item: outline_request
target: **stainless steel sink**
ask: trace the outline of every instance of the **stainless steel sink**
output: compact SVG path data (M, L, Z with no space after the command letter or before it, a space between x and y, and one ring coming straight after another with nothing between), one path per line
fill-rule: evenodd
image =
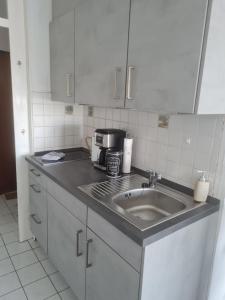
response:
M145 221L156 221L169 216L177 213L185 209L187 205L155 189L136 189L132 190L118 194L112 198L115 204L122 208L125 212L133 215L134 217L139 218Z
M194 202L192 197L174 190L158 184L156 188L142 188L142 183L148 182L145 177L135 174L136 175L126 176L119 179L108 180L104 182L90 184L79 187L81 190L95 200L106 206L113 211L121 216L136 227L143 231L149 228L193 209L197 206L205 205L204 203L198 204Z

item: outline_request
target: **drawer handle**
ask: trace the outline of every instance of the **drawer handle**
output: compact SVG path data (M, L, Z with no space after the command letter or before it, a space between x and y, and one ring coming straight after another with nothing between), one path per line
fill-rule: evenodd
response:
M76 239L76 253L77 257L79 257L83 255L83 253L84 252L80 251L80 236L83 232L84 231L80 230L78 232L77 230Z
M88 268L92 267L92 263L89 262L89 248L90 244L94 241L91 239L90 238L87 242L87 246L86 257L86 268Z
M36 176L36 177L40 177L41 176L38 172L37 173L35 169L30 169L30 172Z
M35 214L31 214L31 217L36 224L40 225L42 223L40 219L39 220Z
M30 186L34 192L39 193L41 193L41 190L38 189L35 184L34 184L30 185Z

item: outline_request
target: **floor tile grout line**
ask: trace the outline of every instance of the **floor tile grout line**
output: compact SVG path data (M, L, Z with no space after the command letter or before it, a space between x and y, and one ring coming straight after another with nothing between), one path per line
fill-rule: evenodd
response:
M4 200L5 204L10 212L11 215L16 222L18 222L18 221L15 216L14 213L15 213L19 214L18 213L18 205L16 210L15 208L15 212L14 211L14 210L13 208L12 210L6 201L8 201L6 199ZM14 200L13 198L12 200Z
M61 275L59 271L57 269L56 272L55 272L51 274L49 274L45 271L47 275L47 276L51 282L56 291L56 292L59 296L61 300L62 298L60 295L60 293L68 289L69 287L66 288L66 289L59 292L58 291L55 286L50 276L54 274L59 273ZM49 258L47 256L46 259L42 260L41 261L35 252L34 253L36 256L38 260L41 264L42 266L42 263L41 262ZM46 300L54 296L54 295L51 296L45 299Z
M4 297L11 294L12 293L13 293L21 289L23 287L20 287L7 293L0 296L0 300L3 296ZM29 300L27 297L26 298ZM25 296L26 296L26 295L25 294Z
M10 255L10 257L14 257L18 255L23 254L27 252L34 250L31 248L31 249L23 251L24 252L20 252L16 254ZM19 241L19 243L20 243L20 242ZM23 243L23 242L22 241L22 243Z
M57 295L61 298L59 299L62 299L59 294L58 291L57 293L48 297L43 299L43 300L47 300L52 298L53 297Z
M14 271L15 270L11 271L2 275L0 275L0 278L4 277L10 274L16 272Z
M48 277L49 276L50 276L54 274L60 272L57 270L54 272L50 274L47 273L42 263L43 261L48 260L49 260L48 257L47 259L40 261L40 263L44 269Z
M22 283L23 288L24 287L26 287L32 284L34 284L34 283L39 281L43 279L49 277L45 274L42 278L41 276L40 278L35 280L23 285Z
M14 228L12 231L2 233L1 231L0 233L1 235L8 234L16 231ZM16 222L14 223L18 225L18 222ZM11 224L12 223L9 223L5 225ZM13 222L12 224L14 224ZM0 226L1 226L1 225L0 224ZM4 226L4 225L3 224L3 226Z
M6 294L0 296L0 298L16 291L22 289L24 293L27 300L29 300L24 288L25 287L36 282L45 278L48 278L52 284L56 292L56 294L55 294L43 299L44 300L50 299L50 298L56 296L54 295L58 295L61 300L62 298L60 294L61 293L69 289L70 288L69 286L66 288L60 291L57 290L50 276L54 274L58 273L61 275L58 270L50 274L47 273L43 266L42 261L46 260L49 258L47 257L44 259L40 259L34 250L41 247L38 247L32 248L31 242L28 240L23 242L28 242L28 243L31 248L31 249L18 253L14 255L10 255L8 250L6 246L11 244L14 243L19 242L19 240L11 242L6 244L4 240L3 241L3 236L4 234L8 234L12 232L17 232L18 234L18 230L12 230L12 231L4 233L2 234L0 231L0 236L3 242L3 246L0 247L5 247L6 251L9 256L2 260L1 261L9 259L14 270L4 275L0 276L0 278L12 273L15 273L21 286L20 288L13 290ZM23 285L19 277L18 272L19 271L37 263L39 263L41 266L46 276L39 278L39 279L29 283L30 284ZM11 257L15 257L17 255L25 253L30 251L34 252L33 253L36 257L38 261L36 262L21 268L17 270L12 261ZM6 206L9 211L8 215L11 215L17 224L18 224L18 220L14 217L13 213L5 201L7 200L3 200ZM7 225L13 222L9 222L9 223L3 225Z
M13 267L15 271L15 273L21 286L21 288L22 288L24 293L27 300L29 300L24 288L23 289L22 283L20 279L16 269L10 256L9 257L9 258ZM7 250L6 245L3 239L3 242L5 246L6 250L9 256L8 248Z
M52 281L50 277L50 274L47 274L48 273L44 270L45 271L47 275L48 279L49 279L53 286L56 291L56 294L58 294L60 298L61 300L61 298L58 291ZM35 251L33 249L33 251L37 258L39 262L42 266L43 268L44 269L44 268L41 262L42 261L44 260L39 259L39 258ZM54 295L51 296L47 298L44 299L48 299L54 296ZM54 274L58 272L60 271L58 271L54 273L52 274ZM48 259L48 257L45 258Z

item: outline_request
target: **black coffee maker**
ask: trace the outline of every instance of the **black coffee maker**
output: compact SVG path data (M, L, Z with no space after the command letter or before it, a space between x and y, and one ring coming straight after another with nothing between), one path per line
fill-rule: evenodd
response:
M99 147L100 149L100 155L99 153L98 161L94 162L94 167L95 167L104 171L106 171L106 157L107 151L122 151L123 149L124 139L126 136L126 131L118 129L96 129L95 132L95 145Z

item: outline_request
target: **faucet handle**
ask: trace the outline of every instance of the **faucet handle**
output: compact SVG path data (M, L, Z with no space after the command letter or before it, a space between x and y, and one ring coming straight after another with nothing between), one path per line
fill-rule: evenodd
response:
M156 176L158 180L161 180L162 179L162 175L157 173L156 172Z
M147 173L148 177L153 176L155 175L155 171L151 169L149 170L144 171Z
M158 174L156 171L152 170L147 170L146 172L148 176L149 183L147 184L143 184L142 187L146 187L148 184L148 187L155 187L158 180L161 180L162 178L161 174Z

